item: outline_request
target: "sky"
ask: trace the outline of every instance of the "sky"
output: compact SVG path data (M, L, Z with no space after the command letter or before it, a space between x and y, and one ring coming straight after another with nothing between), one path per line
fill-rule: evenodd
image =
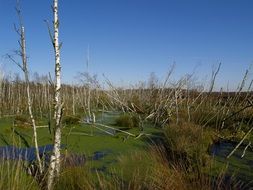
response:
M229 89L235 89L241 80L245 71L253 62L253 0L247 0L71 0L59 0L60 34L60 41L64 42L61 50L62 72L62 81L69 84L76 80L77 73L87 71L86 66L87 50L89 46L90 60L89 73L97 74L102 81L103 74L115 84L122 85L127 85L147 80L151 72L155 72L160 79L164 78L172 64L176 64L172 80L176 80L186 74L194 73L199 82L209 82L212 68L220 62L222 63L221 69L216 82L216 89L229 85ZM53 17L51 7L53 0L21 0L21 5L25 28L30 71L45 74L54 73L54 61L53 50L44 20L52 21ZM13 26L17 21L17 15L15 11L15 0L0 0L0 63L5 72L17 72L18 68L3 57L7 53L11 53L18 48L18 38ZM252 71L249 76L252 77Z

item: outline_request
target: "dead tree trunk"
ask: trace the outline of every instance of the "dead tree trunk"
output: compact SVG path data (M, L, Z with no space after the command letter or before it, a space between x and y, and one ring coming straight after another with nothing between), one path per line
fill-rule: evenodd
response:
M21 48L22 54L23 70L25 77L26 86L27 100L29 113L33 128L34 141L36 153L36 157L38 162L39 167L39 171L41 174L43 170L41 160L39 155L38 144L37 137L37 133L35 121L33 114L32 107L32 103L30 95L29 75L29 73L27 67L27 61L26 50L25 35L25 31L23 26L21 26Z
M42 173L42 169L43 171L41 160L39 154L38 144L37 137L37 133L35 121L33 114L32 107L32 103L30 94L29 75L27 63L26 46L25 33L25 29L23 25L21 14L21 11L18 3L17 12L19 19L19 29L16 28L16 31L20 37L19 46L20 44L20 49L17 54L21 56L22 60L22 64L16 61L15 60L12 56L8 55L8 56L10 59L12 61L20 67L24 74L26 86L26 91L28 108L30 117L32 123L33 131L34 142L36 157L38 164L39 168L39 172Z

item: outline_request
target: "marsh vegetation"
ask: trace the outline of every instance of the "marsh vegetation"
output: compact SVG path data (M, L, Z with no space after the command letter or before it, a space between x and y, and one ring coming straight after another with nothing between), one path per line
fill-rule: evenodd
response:
M17 57L10 55L5 56L22 69L24 76L0 73L0 189L76 189L127 189L131 190L158 189L247 189L253 188L253 149L252 145L253 135L253 97L252 86L253 82L247 70L236 90L232 92L215 89L216 76L219 74L221 63L211 72L210 84L203 84L197 81L195 74L186 74L177 80L172 80L174 65L169 69L163 81L152 72L148 81L143 81L130 87L116 86L105 75L103 81L88 72L82 72L78 74L78 82L71 84L65 84L61 82L61 75L59 31L58 1L54 0L53 12L54 18L52 29L48 23L49 34L53 46L55 62L55 73L53 81L51 75L30 75L27 60L24 27L21 17L21 10L17 9L20 21L18 29L20 50L16 51L16 56L20 56L22 65L15 61ZM87 69L89 64L88 58Z
M62 85L62 97L64 101L64 110L62 122L62 139L61 158L62 166L61 173L54 187L56 189L183 189L222 189L226 188L239 189L246 189L252 186L252 136L250 132L252 128L252 107L251 100L253 95L251 91L225 92L209 92L192 88L185 88L188 81L185 77L174 84L160 82L151 88L150 84L131 89L123 89L112 86L108 89L96 88L90 89L90 110L95 120L89 120L86 105L87 87L83 85ZM4 168L8 167L9 175L6 185L12 184L20 189L20 185L26 189L41 188L45 187L48 163L52 149L44 149L40 146L50 146L52 142L52 122L49 117L52 110L51 104L52 88L49 83L39 80L30 82L31 93L33 97L33 107L37 130L40 156L45 169L43 174L39 174L33 141L33 131L27 110L25 91L25 84L21 79L13 83L9 81L9 76L2 80L1 97L1 117L0 121L1 141L1 176L7 175ZM19 168L19 180L12 180L12 170L13 164ZM243 142L231 157L226 158L243 138ZM24 184L27 180L33 183ZM6 184L2 184L3 189Z

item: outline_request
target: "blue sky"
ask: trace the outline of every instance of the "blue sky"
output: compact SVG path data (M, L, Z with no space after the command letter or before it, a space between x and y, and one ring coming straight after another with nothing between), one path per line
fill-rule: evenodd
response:
M243 76L244 72L253 61L253 1L249 0L78 0L68 1L59 0L60 8L60 39L63 43L62 52L62 63L63 81L69 83L75 80L76 73L85 71L86 53L88 45L90 46L90 71L97 74L101 77L103 73L116 84L125 84L134 83L140 80L146 80L151 72L155 72L160 78L164 77L169 67L175 62L176 68L173 77L177 79L187 73L195 72L200 81L209 81L212 66L222 62L221 70L217 82L217 87L229 85L231 89L236 87ZM30 71L46 74L54 71L53 53L44 19L52 20L51 5L52 1L38 0L22 0L22 6L27 38L27 49L29 56ZM0 0L0 56L8 53L17 48L17 36L13 28L13 24L18 22L14 8L16 0ZM17 68L2 57L1 61L5 70L15 72Z

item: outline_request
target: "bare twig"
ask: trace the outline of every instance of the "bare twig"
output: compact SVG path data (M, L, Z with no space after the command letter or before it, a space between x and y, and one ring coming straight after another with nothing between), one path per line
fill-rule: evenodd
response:
M246 147L245 147L242 155L241 156L242 159L245 155L247 149L251 144L251 143L250 141Z
M215 81L215 80L217 76L217 75L219 72L221 65L221 64L220 62L216 70L213 70L212 76L211 83L209 91L210 94L213 90Z

